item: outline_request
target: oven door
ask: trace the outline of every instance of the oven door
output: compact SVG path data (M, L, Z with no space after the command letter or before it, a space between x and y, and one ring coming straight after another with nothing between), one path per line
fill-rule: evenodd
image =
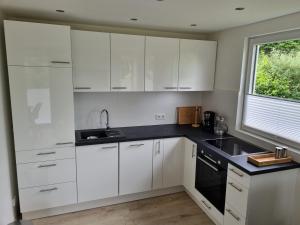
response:
M208 159L203 155L199 154L197 157L196 172L196 180L195 185L197 190L208 200L223 214L224 214L225 203L226 187L227 173L227 169L222 167Z

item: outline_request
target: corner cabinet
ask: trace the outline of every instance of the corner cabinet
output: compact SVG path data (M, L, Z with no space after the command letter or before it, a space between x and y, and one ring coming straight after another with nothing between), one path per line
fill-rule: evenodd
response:
M217 42L213 41L190 40L180 39L180 51L179 72L178 87L178 91L209 91L213 90L214 86L215 65L216 61L216 54Z
M116 92L121 92L126 91L131 92L144 91L144 68L145 64L144 60L145 40L145 36L132 35L120 34L111 34L111 91Z
M72 50L73 70L73 74L74 92L110 92L110 34L106 33L86 31L72 30L71 32Z

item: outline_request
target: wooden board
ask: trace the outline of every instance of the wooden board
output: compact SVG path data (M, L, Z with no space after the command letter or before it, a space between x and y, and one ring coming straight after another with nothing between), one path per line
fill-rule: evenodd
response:
M268 153L266 154L262 154L252 155L248 156L248 162L249 162L259 167L263 166L267 166L277 164L287 163L292 161L292 157L289 156L285 158L278 158L280 159L275 158L275 153Z
M190 124L197 124L201 123L201 107L199 106L190 106L188 107L177 107L177 122L179 125ZM197 112L199 113L196 113Z

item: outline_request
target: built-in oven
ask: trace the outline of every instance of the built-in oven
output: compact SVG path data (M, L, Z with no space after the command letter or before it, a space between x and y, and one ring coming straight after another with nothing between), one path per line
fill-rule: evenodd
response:
M201 194L223 214L224 214L226 189L227 173L228 162L227 159L207 148L199 146L197 152L196 175L195 187Z

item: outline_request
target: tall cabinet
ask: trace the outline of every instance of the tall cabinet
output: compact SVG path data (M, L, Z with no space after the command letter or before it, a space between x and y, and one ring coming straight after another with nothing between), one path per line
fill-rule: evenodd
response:
M13 21L4 21L11 101L15 147L16 153L21 213L76 203L77 201L76 179L74 123L74 113L70 32L70 26L64 26Z

